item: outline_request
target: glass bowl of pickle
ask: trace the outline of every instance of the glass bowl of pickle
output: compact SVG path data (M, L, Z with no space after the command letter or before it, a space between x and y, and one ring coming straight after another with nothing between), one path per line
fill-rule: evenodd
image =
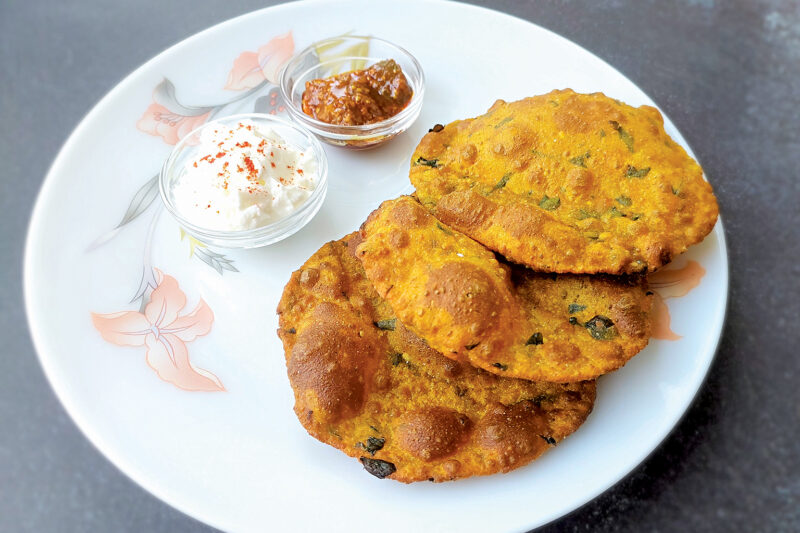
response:
M292 118L324 142L353 149L364 149L379 145L406 131L416 120L421 110L425 87L424 74L420 64L413 55L401 47L385 40L369 36L343 36L322 40L314 43L294 56L284 67L280 76L280 91Z

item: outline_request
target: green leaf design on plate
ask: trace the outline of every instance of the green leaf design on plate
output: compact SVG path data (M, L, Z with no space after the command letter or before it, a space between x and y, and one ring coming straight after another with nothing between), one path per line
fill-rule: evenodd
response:
M344 45L348 36L352 35L352 32L346 32L329 41L323 45L314 45L315 51L320 63L326 65L325 77L338 74L347 71L364 69L366 65L366 59L369 55L370 37L364 40L348 46Z

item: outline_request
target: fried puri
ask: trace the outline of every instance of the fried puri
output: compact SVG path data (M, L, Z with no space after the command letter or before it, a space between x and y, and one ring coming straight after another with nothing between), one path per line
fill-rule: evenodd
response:
M399 320L436 350L452 359L468 363L499 375L538 381L569 382L591 379L620 367L647 345L650 336L652 299L642 277L624 277L540 274L523 267L500 263L493 252L434 217L410 196L384 202L363 224L357 253L374 288L390 305Z
M442 220L511 260L540 271L563 273L642 273L655 270L705 237L715 225L719 209L710 185L704 180L701 167L665 132L661 113L651 106L632 107L599 93L581 95L571 90L560 90L510 103L499 100L482 116L433 128L422 140L412 156L410 178L422 203Z
M404 482L425 480L442 481L508 471L527 464L575 430L591 412L595 396L595 381L561 384L539 383L497 376L444 357L403 326L387 303L377 294L365 276L354 250L360 237L355 234L323 246L289 279L278 308L280 327L278 332L284 346L289 378L295 397L295 411L301 423L313 437L359 459L368 473Z

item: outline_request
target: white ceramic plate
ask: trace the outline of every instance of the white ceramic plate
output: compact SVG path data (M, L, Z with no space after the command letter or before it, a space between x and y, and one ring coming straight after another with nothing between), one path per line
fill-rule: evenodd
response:
M294 416L274 309L289 274L323 243L351 232L380 201L411 190L406 171L414 146L431 125L482 113L498 98L509 100L568 86L582 92L601 91L635 105L653 103L640 89L597 57L551 32L510 16L466 5L420 0L382 3L366 0L299 2L263 10L223 23L170 48L129 76L105 97L75 130L54 162L34 209L25 259L25 297L33 337L45 371L65 407L90 440L124 472L161 499L196 518L225 530L408 531L507 531L534 528L567 513L604 491L638 465L674 427L701 385L712 360L723 323L727 291L727 255L721 226L675 264L701 265L707 274L687 296L668 300L673 330L683 338L673 341L656 340L622 370L600 380L596 409L582 428L539 460L512 473L449 483L406 485L369 476L358 462L308 436ZM315 220L287 241L259 250L230 252L193 246L162 208L149 185L175 140L209 117L254 110L281 112L274 80L282 59L317 39L351 32L382 37L407 48L420 60L428 80L421 118L407 133L375 151L353 152L328 146L330 177L328 198ZM147 300L164 305L165 316L136 314ZM114 322L98 320L94 327L91 313L113 314ZM667 131L686 147L685 141L667 119ZM683 292L666 286L664 297Z

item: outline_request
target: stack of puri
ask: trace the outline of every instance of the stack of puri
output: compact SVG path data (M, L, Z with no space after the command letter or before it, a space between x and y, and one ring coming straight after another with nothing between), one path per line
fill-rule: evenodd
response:
M526 465L576 430L593 410L597 377L620 368L647 345L652 327L652 297L644 277L707 236L717 220L717 203L699 165L665 133L660 112L649 106L635 108L599 93L584 95L565 89L511 103L499 101L483 116L436 126L421 140L411 159L410 176L417 193L384 202L356 232L324 245L290 278L279 305L280 329L298 419L312 436L358 459L371 475L403 481L443 481L507 471Z

